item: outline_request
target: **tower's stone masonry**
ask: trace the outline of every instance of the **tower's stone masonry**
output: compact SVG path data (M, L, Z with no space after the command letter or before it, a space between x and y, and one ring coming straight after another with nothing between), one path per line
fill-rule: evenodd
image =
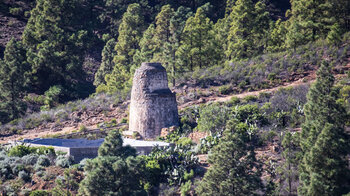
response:
M162 128L174 126L178 126L179 123L177 106L175 93L172 93L168 87L168 83L166 69L159 63L142 63L141 67L137 69L134 76L131 97L129 124L129 130L135 132L139 132L144 139L148 139L155 138L160 135Z

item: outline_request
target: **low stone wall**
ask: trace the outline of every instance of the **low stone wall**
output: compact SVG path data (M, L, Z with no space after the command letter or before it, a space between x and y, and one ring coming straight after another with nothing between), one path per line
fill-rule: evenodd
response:
M71 156L75 158L74 159L75 163L78 163L85 158L94 158L98 156L98 152L99 146L103 143L103 139L94 140L76 139L56 139L52 138L44 139L38 138L33 140L13 141L8 141L12 146L16 145L23 144L35 147L53 147L56 152L59 151L67 153L67 156ZM171 145L168 143L156 141L147 141L130 139L124 138L124 146L129 145L137 150L138 155L146 155L150 153L155 146L164 147ZM59 145L69 145L67 146L57 146ZM93 146L87 146L91 144Z

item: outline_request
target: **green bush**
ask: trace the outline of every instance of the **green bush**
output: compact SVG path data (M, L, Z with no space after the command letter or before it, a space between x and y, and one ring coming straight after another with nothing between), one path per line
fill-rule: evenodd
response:
M251 102L256 102L258 100L257 96L251 95L249 95L243 98L243 99L246 103Z
M19 172L24 171L25 171L25 166L22 164L16 164L12 165L12 173L15 175L19 175Z
M28 172L24 171L20 171L18 174L19 178L26 182L30 180L31 178L30 179L30 174Z
M37 161L38 157L38 155L34 154L28 154L30 155L26 155L22 157L22 160L25 165L35 165Z
M250 104L246 104L248 105L238 106L240 107L235 107L233 113L234 113L234 117L240 122L245 122L249 124L255 124L262 125L266 125L268 122L265 116L262 114L260 109L257 104L252 105Z
M182 147L186 146L190 146L194 144L193 143L191 139L187 137L183 137L179 139L176 143L178 145Z
M53 147L32 147L24 145L18 145L11 148L8 153L9 156L13 156L22 157L26 155L32 154L43 155L55 155L55 151Z
M37 165L45 167L50 166L50 164L51 164L49 159L48 157L44 155L40 155L37 162Z
M18 145L13 147L9 150L8 154L9 156L13 156L22 157L29 154L33 153L33 148L28 146L22 145Z
M236 105L240 103L240 99L238 97L234 96L233 96L228 103L232 105Z
M199 115L200 117L198 121L198 129L201 131L210 131L211 133L222 132L225 128L226 122L229 118L230 114L230 111L228 107L215 103L217 104L212 104L201 107L200 110Z
M34 190L36 191L32 191L29 196L49 196L50 195L48 191L42 190Z
M60 96L63 96L63 87L59 85L57 85L50 87L45 93L45 99L44 103L50 108L54 106L58 105L58 104L60 100Z
M80 125L79 130L77 131L82 132L83 132L88 130L86 126L84 125Z
M23 15L23 8L19 7L15 7L17 8L10 8L9 12L11 12L9 13L15 16L19 16Z
M220 87L219 86L219 90L218 88L220 94L225 95L227 95L231 93L232 91L232 87L229 85L225 85Z
M69 157L62 155L61 155L57 157L55 161L57 167L58 166L63 168L67 168L71 166L71 164L72 166L74 161L72 156L67 156Z
M272 81L276 80L277 76L277 74L275 73L270 73L269 75L268 73L267 79L271 81Z
M191 180L188 180L186 183L182 183L180 188L181 194L181 196L185 196L188 195L189 191L190 193L192 183Z

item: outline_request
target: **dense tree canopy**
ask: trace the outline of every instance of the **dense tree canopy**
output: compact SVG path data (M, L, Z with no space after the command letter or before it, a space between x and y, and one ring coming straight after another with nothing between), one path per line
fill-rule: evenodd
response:
M29 66L25 58L25 51L21 43L12 39L8 43L5 50L4 57L3 61L0 60L0 92L1 90L0 99L0 122L11 120L18 118L21 114L25 112L25 105L21 99L23 97L28 77Z
M209 159L211 166L209 170L206 173L203 179L197 188L197 193L200 195L253 195L258 190L263 188L263 186L260 177L261 168L255 157L254 149L254 145L252 145L252 141L247 133L248 125L243 123L238 123L233 121L228 122L227 129L224 133L224 135L219 144L213 150L212 154Z
M338 94L333 86L335 80L331 72L328 64L323 63L317 73L317 79L310 89L308 96L308 101L305 107L305 115L306 119L302 128L301 143L301 147L303 154L303 158L300 167L300 182L299 193L303 195L341 195L349 192L350 188L349 183L350 172L346 156L350 153L349 136L345 131L344 126L347 116L345 109L336 100Z

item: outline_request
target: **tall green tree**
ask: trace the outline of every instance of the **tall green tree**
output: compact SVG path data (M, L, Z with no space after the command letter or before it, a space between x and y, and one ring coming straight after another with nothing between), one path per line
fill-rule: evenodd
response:
M163 52L163 56L167 59L167 69L170 77L169 77L175 87L175 82L176 74L182 72L181 65L181 59L180 55L178 51L181 45L181 42L183 38L183 31L185 27L187 19L193 14L189 8L187 8L180 6L176 11L170 21L170 27L169 25L170 35L169 41L165 44Z
M270 21L269 12L267 11L267 7L264 1L259 1L255 4L250 0L237 0L235 5L232 10L227 21L231 22L230 27L230 31L228 35L228 45L226 51L226 55L229 60L235 60L243 58L247 58L258 54L262 52L267 48L268 42L268 33Z
M298 30L303 36L294 37L292 33L287 36L288 39L298 39L294 42L301 44L304 44L310 41L314 41L320 38L325 38L327 35L332 25L336 23L342 23L345 27L346 20L346 16L344 19L344 12L350 8L344 8L345 5L349 5L349 2L328 0L308 1L310 0L292 0L291 3L291 10L287 12L290 17L289 21L291 26L290 27L292 31L298 25Z
M120 157L125 158L129 156L136 156L136 150L133 148L129 146L123 146L123 141L122 136L119 131L120 130L111 130L108 135L105 139L101 146L99 147L98 151L98 155L101 156L116 156Z
M342 30L339 24L337 23L335 23L335 24L331 26L330 30L327 36L327 39L328 43L336 45L338 45L341 41Z
M156 61L159 61L163 63L167 63L166 59L163 57L163 53L164 47L167 43L169 43L171 35L170 28L170 22L173 17L175 12L173 8L172 9L170 5L167 5L163 6L160 12L156 17L155 21L156 25L154 37L156 45L156 56L154 57Z
M86 173L84 180L80 183L79 190L79 195L89 196L100 195L106 196L109 195L147 195L139 181L143 177L142 170L144 163L140 157L136 157L130 156L125 159L115 156L100 156L92 160L89 160L86 165L84 170Z
M71 1L65 0L60 1L52 0L37 0L35 8L31 11L31 15L29 19L23 34L23 42L28 51L27 59L32 67L32 75L31 88L35 92L42 94L52 86L57 85L61 85L74 92L79 86L80 82L85 78L82 69L83 58L88 36L88 31L84 30L84 19L78 14L81 9L81 0L75 0ZM74 94L72 92L66 95L67 97Z
M141 6L136 3L129 5L127 10L124 14L119 29L119 34L117 43L115 49L117 54L114 58L114 63L115 65L111 74L108 74L106 80L110 92L114 92L118 89L126 89L129 85L129 81L131 77L130 69L132 65L133 61L133 57L139 48L139 42L142 37L142 33L144 29L144 18L142 14Z
M140 49L136 51L136 52L133 58L134 67L138 67L142 62L151 62L153 58L154 54L156 50L156 45L157 45L154 38L155 30L155 25L153 24L151 24L148 28L143 34L143 36L141 40L140 41Z
M290 195L288 196L296 195L297 191L295 185L298 180L298 175L297 168L300 157L299 154L300 151L299 146L299 135L296 133L294 133L287 131L284 136L282 141L282 145L283 151L282 150L283 163L280 168L280 172L279 172L281 176L280 181L279 194L282 195Z
M300 176L300 186L298 190L299 194L304 195L341 195L350 192L349 179L350 175L349 164L346 158L350 151L350 143L349 136L344 129L344 123L348 117L345 110L341 104L337 103L338 92L333 86L335 80L327 63L323 62L317 73L317 80L311 87L307 96L308 101L304 107L305 117L305 122L302 127L301 142L301 146L303 157L299 170Z
M212 150L212 154L209 158L209 162L211 166L200 183L196 190L197 195L216 195L220 196L233 195L253 195L257 190L262 189L263 186L260 179L261 173L261 168L255 157L254 146L250 136L248 135L247 131L249 128L248 124L242 123L237 124L235 121L230 121L227 126L227 130L224 132L224 136L216 147Z
M80 184L79 189L79 195L131 195L146 195L140 180L143 179L144 163L141 157L136 157L136 150L129 146L124 147L122 137L119 131L115 130L110 132L101 146L98 151L98 157L92 160L88 160L84 169L86 175L84 179Z
M26 52L21 43L12 38L7 44L5 49L3 62L0 59L0 92L1 90L0 99L0 112L1 110L0 118L0 122L6 122L17 118L24 113L25 105L22 99L24 95L25 89L25 85L28 79L29 66L26 60Z
M230 15L232 23L231 22L230 32L228 36L228 47L226 53L228 60L233 60L241 58L246 58L253 54L255 50L255 46L253 45L254 41L253 29L254 27L254 3L250 0L237 0L235 5L232 9L232 11Z
M115 50L114 50L116 43L115 39L111 38L113 39L108 40L102 52L102 61L100 66L96 74L95 75L94 85L97 86L101 85L102 84L106 84L105 77L107 74L111 74L113 70L114 66L114 62L113 61L115 55Z
M256 53L259 54L266 51L266 50L268 46L268 41L270 36L268 30L269 32L270 26L270 14L267 9L267 5L266 5L265 1L259 1L255 4L254 9L254 24L253 28L254 44L257 49Z
M282 50L286 48L286 35L287 33L286 22L285 22L280 19L278 19L275 23L274 21L270 27L271 29L269 37L269 43L267 49L269 51L273 51L271 52Z
M188 60L190 69L191 71L195 67L203 68L201 67L213 65L215 62L216 57L215 52L214 38L213 23L206 15L206 10L202 7L197 9L196 15L191 17L186 21L186 25L184 29L184 38L182 41L182 53Z

